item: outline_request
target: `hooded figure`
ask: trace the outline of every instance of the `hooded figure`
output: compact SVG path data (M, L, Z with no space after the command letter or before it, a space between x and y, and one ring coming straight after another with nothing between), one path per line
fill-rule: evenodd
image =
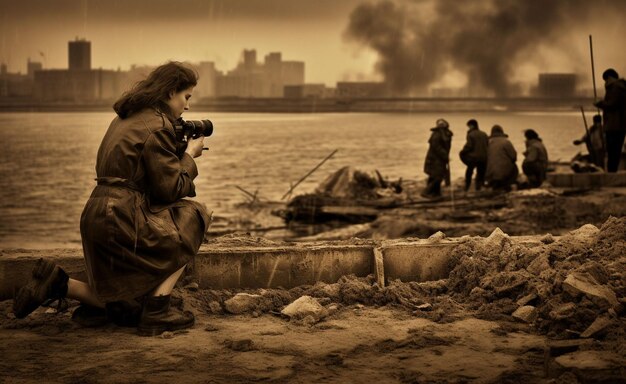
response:
M626 80L620 79L618 73L613 69L608 69L602 74L605 81L605 94L604 99L594 104L599 108L603 110L604 130L606 139L607 169L608 172L616 172L619 165L622 149L626 135Z
M546 171L548 163L548 159L547 150L538 135L537 132L532 129L525 130L526 146L525 157L522 166L523 172L528 178L530 187L535 188L539 187L546 178Z
M578 145L585 143L589 153L591 161L597 166L604 170L606 153L605 149L603 128L602 123L602 117L599 115L593 115L593 124L585 134L579 139L573 141L574 145Z
M448 176L449 172L448 164L449 160L449 153L451 146L451 141L453 134L449 129L449 125L447 121L443 119L438 119L436 123L436 127L431 128L431 135L429 141L429 146L424 165L424 171L428 176L427 186L422 195L426 197L436 197L441 196L441 182Z
M518 169L516 165L517 153L509 139L508 135L504 134L502 127L496 124L492 128L489 140L487 162L486 179L491 187L495 190L511 191L511 184L515 183L518 175Z

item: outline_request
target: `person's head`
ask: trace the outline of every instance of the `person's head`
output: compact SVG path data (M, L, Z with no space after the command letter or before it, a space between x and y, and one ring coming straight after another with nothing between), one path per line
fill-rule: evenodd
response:
M436 127L439 128L445 129L449 128L449 124L448 123L445 119L441 118L436 121Z
M491 132L490 136L504 136L504 132L502 127L501 126L496 124L491 128Z
M477 129L479 128L478 123L475 119L471 119L467 121L466 125L467 125L469 129Z
M619 78L617 71L612 68L609 68L603 72L602 78L606 81L610 78L612 78L616 80Z
M179 62L172 61L158 67L149 74L147 78L137 83L116 102L113 107L116 113L122 118L126 118L134 113L146 108L153 108L161 111L167 114L174 119L179 118L183 112L189 108L188 101L192 94L193 88L197 85L198 77L197 73L191 68Z
M538 134L535 130L531 129L527 129L524 131L524 135L527 140L537 140L539 139L539 135Z
M598 114L597 114L593 116L593 123L601 124L602 122L602 116Z

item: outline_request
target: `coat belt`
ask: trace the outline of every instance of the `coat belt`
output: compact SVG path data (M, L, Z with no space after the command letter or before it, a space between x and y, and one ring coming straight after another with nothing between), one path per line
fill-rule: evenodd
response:
M124 178L116 177L108 177L99 177L95 178L97 185L114 186L130 189L144 194L144 190L137 185L137 184L130 180Z

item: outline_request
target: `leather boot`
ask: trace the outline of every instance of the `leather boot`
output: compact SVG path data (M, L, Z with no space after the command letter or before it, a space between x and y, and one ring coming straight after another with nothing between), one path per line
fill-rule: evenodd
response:
M69 277L64 270L54 263L40 258L36 263L31 273L31 277L28 283L19 289L14 299L13 308L14 313L17 318L23 318L27 316L44 303L64 299L67 294Z
M138 327L138 333L143 336L153 336L158 335L166 331L172 331L189 328L194 324L195 319L193 314L188 311L182 311L171 307L171 295L165 295L163 296L150 296L146 297Z
M118 326L125 327L137 327L139 323L142 312L142 307L139 301L133 300L126 301L120 301L110 302L106 304L106 312L108 319Z
M106 310L102 308L97 307L86 304L82 304L76 308L72 314L72 320L80 325L84 327L98 327L103 326L109 323Z

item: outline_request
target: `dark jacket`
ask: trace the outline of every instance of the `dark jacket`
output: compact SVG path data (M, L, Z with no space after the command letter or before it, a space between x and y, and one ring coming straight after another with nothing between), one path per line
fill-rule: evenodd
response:
M451 145L451 141L453 134L448 128L438 128L436 127L431 129L432 132L429 141L429 146L424 165L424 172L433 178L444 179L448 173L447 169L449 158L449 153Z
M468 131L467 136L466 143L460 153L461 160L466 164L470 163L487 162L487 151L489 139L486 133L477 128L473 128Z
M491 136L489 140L488 151L486 176L486 180L491 181L514 181L518 174L518 170L516 164L517 154L512 144L509 140L507 135L503 134L497 134Z
M81 232L87 275L91 286L101 301L106 302L131 299L147 294L169 276L186 264L195 256L208 228L209 218L205 208L198 203L182 198L195 195L194 178L199 174L192 156L185 154L180 159L176 154L176 140L172 124L165 116L151 109L146 109L125 119L115 118L110 125L98 150L96 166L97 183L81 215Z
M626 132L626 81L623 79L611 79L605 83L605 98L595 104L603 110L604 131L606 132L621 131Z

